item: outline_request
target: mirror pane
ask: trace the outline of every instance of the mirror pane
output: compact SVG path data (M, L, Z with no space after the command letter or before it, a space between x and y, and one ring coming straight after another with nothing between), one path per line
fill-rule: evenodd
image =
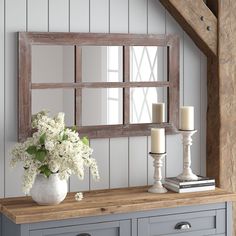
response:
M130 123L159 123L166 122L166 114L167 110L166 105L166 92L167 88L161 88L145 87L141 88L137 87L139 88L130 88Z
M136 82L145 81L166 81L167 79L167 63L165 63L166 59L165 60L166 56L167 49L166 47L148 46L131 46L130 49L130 81Z
M73 126L75 123L74 116L75 118L74 99L74 90L72 89L35 89L33 90L32 91L32 114L34 114L40 111L45 110L49 111L52 116L58 113L59 112L64 112L65 114L65 122L66 126Z
M82 126L100 125L104 125L123 124L123 89L117 88L102 88L100 89L82 89Z
M82 46L82 81L85 82L123 82L123 51L121 46Z
M70 46L48 45L32 45L32 83L51 83L74 82L74 46Z

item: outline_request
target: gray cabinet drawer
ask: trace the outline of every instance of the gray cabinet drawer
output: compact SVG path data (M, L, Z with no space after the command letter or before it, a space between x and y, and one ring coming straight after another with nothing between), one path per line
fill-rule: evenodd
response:
M210 235L225 234L225 209L220 210L214 210L181 214L170 215L162 216L155 217L143 218L138 219L138 236L149 236L170 235L193 236L201 236ZM189 225L189 228L185 226ZM181 225L183 227L181 230Z
M130 236L130 221L128 220L123 220L125 221L121 221L109 222L92 224L71 226L61 227L60 227L45 229L40 230L30 231L30 236Z

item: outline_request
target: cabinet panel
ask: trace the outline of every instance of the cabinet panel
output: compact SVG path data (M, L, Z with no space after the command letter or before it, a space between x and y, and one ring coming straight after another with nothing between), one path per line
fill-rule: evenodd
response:
M82 225L63 227L52 228L33 231L30 232L30 236L129 236L130 229L130 224L128 220L126 221L122 221L110 222L94 224Z
M213 210L211 211L206 211L190 213L154 217L138 219L138 236L144 236L142 235L148 236L169 235L169 234L173 235L177 235L181 234L181 236L192 236L215 235L219 233L218 228L220 226L215 223L219 220L216 218L220 217L223 222L225 221L225 210L221 210L218 212Z

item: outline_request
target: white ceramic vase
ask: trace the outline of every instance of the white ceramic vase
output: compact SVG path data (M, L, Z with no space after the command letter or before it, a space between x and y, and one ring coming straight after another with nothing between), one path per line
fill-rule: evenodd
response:
M62 180L60 179L58 174L57 173L55 174L51 174L48 179L45 175L41 174L40 174L36 176L35 181L32 188L31 189L30 193L32 197L32 199L40 205L54 205L58 204L64 200L66 196L68 191L68 187L67 182L66 180Z

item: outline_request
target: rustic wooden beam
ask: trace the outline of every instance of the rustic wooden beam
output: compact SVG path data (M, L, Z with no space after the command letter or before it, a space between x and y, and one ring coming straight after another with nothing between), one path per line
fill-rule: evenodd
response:
M228 0L218 0L218 58L219 56L218 66L219 90L215 92L218 97L219 94L219 116L213 118L219 120L220 124L219 143L219 155L215 157L215 162L217 162L219 166L219 185L224 188L236 192L236 43L235 45L236 39L236 1ZM234 205L233 211L234 219L234 223L236 220L236 205ZM236 232L236 223L235 223L234 228L234 236ZM216 103L214 107L218 107Z
M204 2L203 0L159 0L166 8L170 13L190 36L196 44L206 55L211 56L217 56L217 19L215 15L211 11Z

